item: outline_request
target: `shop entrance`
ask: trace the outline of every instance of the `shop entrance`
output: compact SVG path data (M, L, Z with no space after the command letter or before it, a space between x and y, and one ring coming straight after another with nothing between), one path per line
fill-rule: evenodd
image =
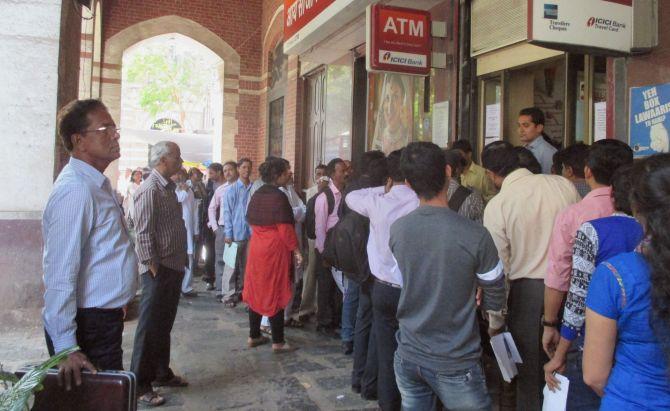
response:
M517 127L518 112L525 107L537 106L545 112L545 132L555 145L564 147L575 142L584 142L589 144L596 140L604 137L604 118L607 89L606 76L606 58L575 54L565 54L560 56L519 67L505 69L479 77L479 139L481 147L495 140L505 140L516 146L520 144Z

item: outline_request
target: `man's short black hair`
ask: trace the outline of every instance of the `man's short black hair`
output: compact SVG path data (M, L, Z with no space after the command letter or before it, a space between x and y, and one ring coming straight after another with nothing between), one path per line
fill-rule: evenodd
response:
M536 107L529 107L521 110L520 109L519 116L527 115L531 117L532 121L535 125L545 125L545 117L544 112L540 109Z
M330 160L327 165L325 170L326 176L330 177L334 174L336 165L341 163L342 164L346 164L343 159L339 158L335 158L331 160Z
M542 174L542 169L540 163L530 150L524 147L518 146L513 148L516 152L519 159L519 167L528 169L530 171L534 174Z
M218 173L222 173L223 171L223 167L220 163L216 162L212 163L208 166L209 171L210 170L212 170Z
M611 185L612 176L619 167L633 163L633 150L625 143L621 141L613 139L606 139L595 142L590 148L586 163L591 171L596 182L603 185Z
M414 142L407 145L402 152L400 166L402 172L412 188L418 196L424 199L429 200L435 197L443 190L446 180L446 161L443 152L436 144L428 142Z
M445 159L446 163L451 169L451 178L458 179L461 175L463 171L467 166L468 162L463 151L459 149L444 150Z
M382 151L378 150L372 150L370 151L364 152L361 156L359 161L357 161L354 168L358 176L359 175L370 175L372 166L378 167L380 163L379 160L385 161L386 156Z
M495 141L485 146L485 147L482 153L482 164L484 168L502 177L506 177L506 176L520 167L518 155L514 148L510 143L503 141Z
M389 177L391 178L393 182L405 182L405 176L402 171L401 166L401 159L404 148L402 148L391 152L386 159L387 168Z
M583 143L575 143L562 150L561 151L560 162L561 160L562 167L570 166L574 175L579 178L584 178L584 169L588 156L590 148L589 146Z
M555 152L554 153L552 157L552 174L558 175L562 175L562 171L563 165L562 160L562 156L564 149L560 149Z
M324 170L328 167L325 164L322 163L318 164L315 168L315 170L319 170L320 169Z
M374 187L384 185L389 175L389 172L387 164L387 159L383 152L379 152L383 155L380 156L376 153L369 157L369 162L365 166L363 170L360 175L367 175L369 178L370 187ZM363 157L364 155L368 153L364 153Z
M454 141L451 146L451 149L455 149L460 150L467 154L473 152L472 147L472 146L469 140L465 139L461 139Z
M231 166L236 170L238 166L238 165L235 161L229 160L230 161L226 161L223 165L223 167L230 165Z
M613 203L615 211L623 212L629 215L632 215L632 209L630 200L630 196L633 188L633 172L634 166L632 163L619 167L613 174L611 182Z
M250 158L244 157L242 158L240 158L237 163L237 167L241 167L245 162L248 162L250 165L251 168L253 165L253 163Z
M106 106L98 99L88 99L84 100L76 100L72 101L63 107L59 112L57 118L57 125L58 133L66 150L70 153L73 149L72 136L85 130L89 125L88 113L89 114L99 109L107 110Z

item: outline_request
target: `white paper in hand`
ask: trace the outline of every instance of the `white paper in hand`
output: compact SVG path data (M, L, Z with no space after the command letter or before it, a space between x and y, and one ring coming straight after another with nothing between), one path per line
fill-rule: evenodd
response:
M519 373L515 363L522 363L522 360L511 334L508 332L504 332L491 338L491 344L504 380L510 382Z
M238 245L234 241L230 244L226 244L224 248L224 252L223 259L226 266L234 268L236 264L236 260Z
M554 375L560 383L560 388L553 393L546 384L543 390L544 399L542 411L565 411L567 406L567 399L569 387L569 380L564 376L557 373Z

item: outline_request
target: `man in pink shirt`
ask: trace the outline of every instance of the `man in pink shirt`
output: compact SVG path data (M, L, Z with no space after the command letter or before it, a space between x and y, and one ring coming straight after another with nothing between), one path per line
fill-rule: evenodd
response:
M235 293L234 280L232 286L232 292L230 282L234 267L225 273L227 278L224 280L224 265L223 258L225 243L223 208L223 199L226 192L237 179L238 175L237 170L237 164L233 161L228 161L223 166L223 174L225 182L216 189L208 208L208 225L214 233L215 237L215 286L217 293L216 298L219 302Z
M559 328L560 324L559 313L568 290L572 271L572 255L576 232L583 223L591 220L608 216L614 212L611 200L611 179L616 169L633 161L633 153L629 145L617 140L609 139L595 142L589 152L584 171L585 179L591 190L581 201L568 207L558 214L555 221L549 247L547 270L545 278L544 313L542 322L544 327L542 343L544 350L548 356L552 357L560 337Z
M315 246L317 278L317 332L335 338L339 337L335 330L336 320L335 305L336 285L329 268L323 261L321 256L323 252L327 232L338 222L340 205L342 198L342 191L345 186L345 182L348 176L346 163L341 158L335 158L329 162L326 168L326 174L330 179L329 186L316 198L314 207L315 219ZM332 195L334 205L330 209L328 199L329 195L328 190Z

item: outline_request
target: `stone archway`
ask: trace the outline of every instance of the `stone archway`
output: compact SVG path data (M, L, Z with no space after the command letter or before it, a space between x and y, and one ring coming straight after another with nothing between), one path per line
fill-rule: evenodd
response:
M105 41L101 80L101 91L100 98L105 103L114 119L119 120L121 111L121 102L122 60L124 51L133 45L143 40L163 34L178 33L188 37L206 46L224 61L221 86L223 98L222 131L221 139L213 142L213 161L219 161L223 158L237 158L237 151L234 146L235 137L238 133L238 122L236 118L239 102L240 56L230 45L210 30L191 20L178 16L173 15L150 19L126 28ZM117 172L113 164L107 169L107 174L113 174ZM116 182L116 177L110 180Z

